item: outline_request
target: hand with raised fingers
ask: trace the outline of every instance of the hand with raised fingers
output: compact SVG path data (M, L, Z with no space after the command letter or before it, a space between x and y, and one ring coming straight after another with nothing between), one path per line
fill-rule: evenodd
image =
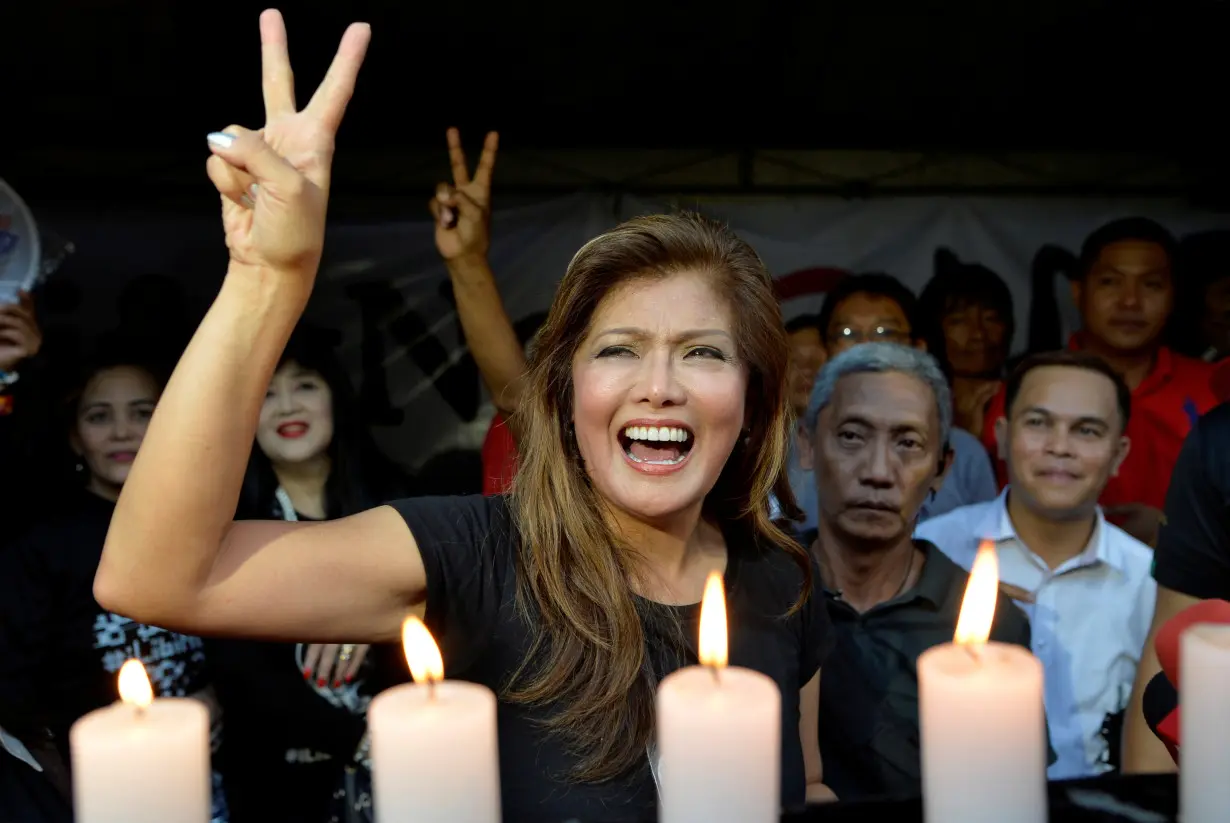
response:
M260 17L262 52L262 84L266 115L263 129L252 131L234 125L207 137L211 153L206 170L221 195L223 224L233 267L288 274L311 287L322 252L335 137L349 101L370 39L370 26L354 23L346 30L330 69L305 108L297 109L284 22L278 10L266 10Z
M499 138L496 132L488 132L476 170L471 179L458 130L449 128L447 136L453 183L439 183L436 194L428 204L436 223L435 238L438 250L446 261L470 258L485 260L490 244L489 227L490 223L491 181L497 155Z

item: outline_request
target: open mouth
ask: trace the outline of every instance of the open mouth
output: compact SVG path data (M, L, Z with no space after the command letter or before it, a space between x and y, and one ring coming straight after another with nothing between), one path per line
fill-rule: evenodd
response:
M131 463L135 460L136 453L128 451L116 451L108 454L108 458L114 462L126 464Z
M654 426L631 425L625 427L620 433L618 438L626 456L632 463L647 466L655 466L668 467L680 465L689 455L694 445L694 436L691 430L680 425Z
M309 426L305 423L296 421L285 423L277 427L276 431L279 436L290 439L296 439L303 436L307 433Z

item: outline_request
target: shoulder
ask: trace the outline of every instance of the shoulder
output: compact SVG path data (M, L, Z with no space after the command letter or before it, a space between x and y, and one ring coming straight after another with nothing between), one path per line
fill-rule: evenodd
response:
M387 504L403 518L420 547L431 544L486 543L493 539L498 542L512 542L515 537L515 530L507 497L503 495L488 496L478 495L460 496L433 496L405 498Z
M949 439L951 447L959 454L963 451L976 450L976 453L984 451L981 441L972 434L964 429L954 426L951 430Z
M971 526L990 516L994 507L999 504L999 498L992 500L966 505L928 519L916 526L914 533L915 537L946 548L945 542L950 542L953 537L964 539L972 537Z
M1154 555L1154 549L1135 538L1116 525L1104 520L1102 525L1106 530L1105 538L1108 542L1123 572L1132 580L1138 582L1151 581L1151 572Z
M1171 352L1171 374L1184 393L1202 406L1201 411L1205 411L1217 403L1211 384L1216 365L1202 360Z

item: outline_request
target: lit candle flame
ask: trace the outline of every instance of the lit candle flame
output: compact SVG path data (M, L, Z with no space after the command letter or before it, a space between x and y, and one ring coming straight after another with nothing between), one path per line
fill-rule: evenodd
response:
M432 683L442 680L444 672L441 654L430 632L420 619L411 615L404 621L402 635L404 653L413 679L417 683Z
M125 703L143 709L151 704L153 700L153 693L151 684L141 660L135 659L129 659L122 665L118 677L118 687L121 699Z
M988 641L996 609L999 583L997 555L993 541L983 540L972 565L957 624L954 640L956 644L969 647L974 650L981 648Z
M702 601L700 615L698 657L701 665L717 668L726 667L728 659L727 620L723 581L723 575L717 570L708 575Z

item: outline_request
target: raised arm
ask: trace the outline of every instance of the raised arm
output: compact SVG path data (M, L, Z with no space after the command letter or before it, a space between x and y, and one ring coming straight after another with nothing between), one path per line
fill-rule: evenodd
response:
M209 136L208 174L222 195L222 217L231 260L220 292L182 357L162 397L114 515L95 582L95 595L103 606L142 622L195 633L309 640L377 641L395 639L406 611L424 598L425 576L415 542L401 518L392 509L379 509L328 524L232 523L262 401L275 365L308 300L321 256L334 140L370 39L370 29L362 23L349 27L324 81L303 111L297 111L283 20L277 11L266 11L260 18L266 124L260 133L233 127Z
M512 323L506 312L488 261L491 190L491 181L498 148L498 135L494 132L488 134L476 169L471 179L458 131L451 128L447 134L453 185L441 184L429 205L436 222L435 236L437 247L446 264L452 284L460 322L469 348L494 404L514 426L526 368L526 359Z

